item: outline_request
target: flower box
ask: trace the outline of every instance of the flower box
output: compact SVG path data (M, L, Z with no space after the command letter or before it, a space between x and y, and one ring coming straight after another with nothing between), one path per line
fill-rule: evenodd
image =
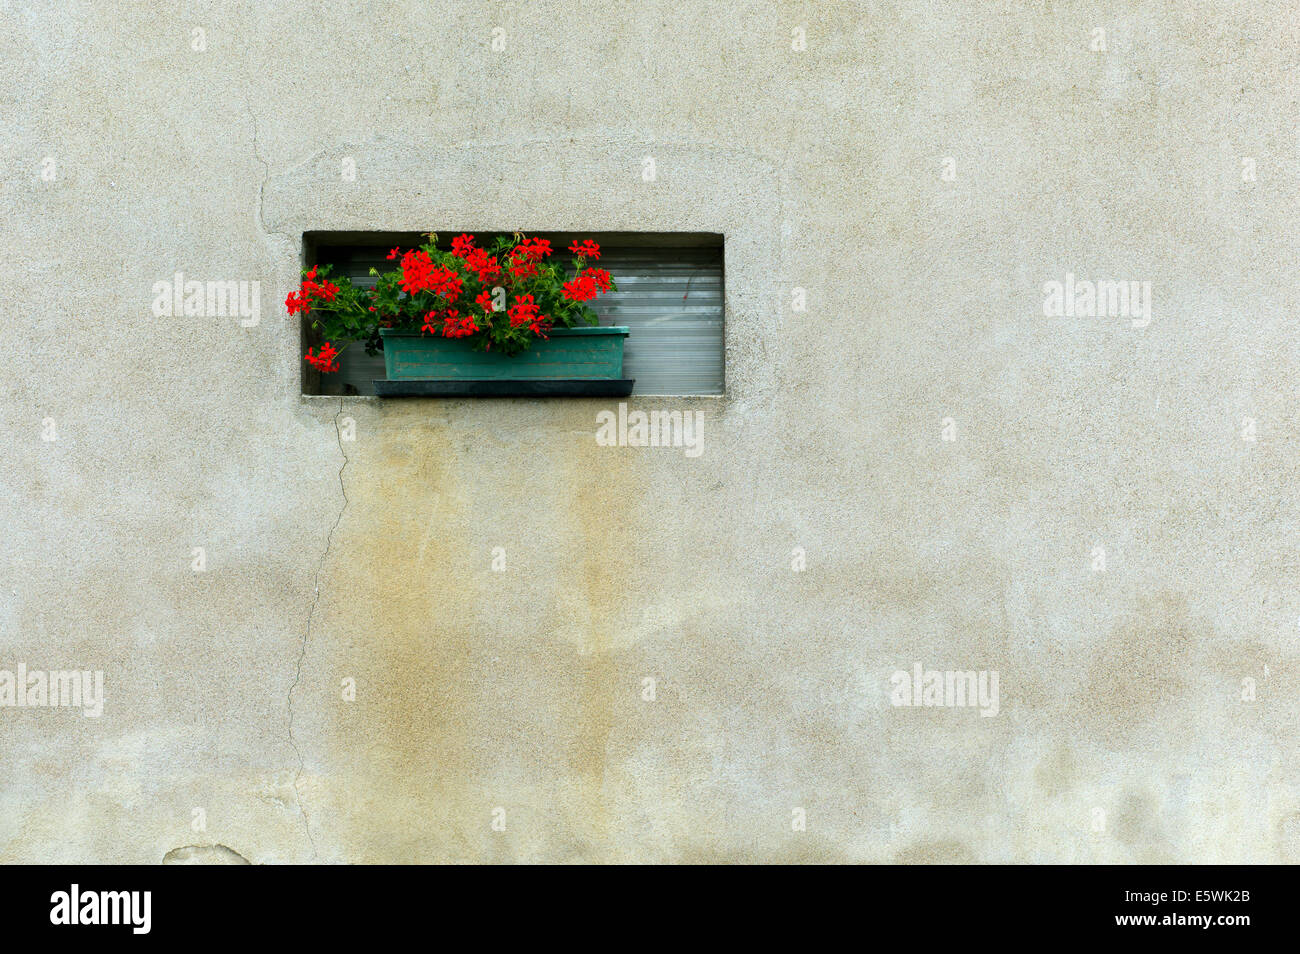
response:
M369 270L377 278L373 287L356 287L345 275L333 282L328 263L303 270L300 288L286 297L287 314L304 316L316 342L303 359L320 372L339 372L338 357L349 342L363 342L372 356L383 343L387 380L374 383L381 396L627 395L634 382L622 378L622 356L627 327L599 327L597 313L586 303L617 288L609 271L590 264L600 259L600 247L590 239L570 244L572 274L554 259L550 240L518 234L497 237L485 246L475 245L475 235L462 234L440 247L435 233L427 233L429 241L414 249L392 248L386 259L399 263L390 271Z
M374 382L380 396L540 396L568 394L578 396L627 396L634 382L623 378L623 350L629 329L624 326L553 328L545 339L536 340L528 350L514 355L474 349L467 340L432 336L416 331L381 329L387 380Z

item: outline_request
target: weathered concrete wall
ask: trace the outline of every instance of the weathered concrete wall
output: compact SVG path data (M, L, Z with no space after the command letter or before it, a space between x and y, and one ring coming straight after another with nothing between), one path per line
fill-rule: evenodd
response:
M0 197L6 257L0 273L0 428L0 668L103 670L106 702L98 720L60 708L0 708L0 858L9 861L915 861L1300 861L1297 671L1296 334L1297 18L1290 3L560 2L153 5L99 0L55 6L0 3ZM728 396L690 401L633 397L632 407L702 409L705 452L595 445L596 401L389 401L300 397L299 335L280 305L295 279L306 229L463 229L725 232ZM937 670L997 670L1001 711L891 706L891 675L919 663ZM1151 282L1153 321L1043 316L1043 287L1066 276ZM189 280L261 282L261 320L153 315L153 286L181 271Z

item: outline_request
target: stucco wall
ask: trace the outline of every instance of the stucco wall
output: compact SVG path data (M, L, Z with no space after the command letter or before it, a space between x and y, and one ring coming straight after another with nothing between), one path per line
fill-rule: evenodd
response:
M0 708L0 859L8 861L799 861L1300 861L1297 681L1296 330L1297 16L1289 3L570 2L155 5L98 0L55 5L0 2L0 208L4 223L0 355L0 668L103 670L103 716L56 708ZM631 398L632 408L703 410L704 452L596 445L596 416L611 400L388 401L301 397L298 328L282 313L308 230L719 231L726 236L727 396L695 400ZM1153 322L1043 316L1044 285L1066 276L1151 282ZM892 673L928 668L999 672L1000 711L891 706ZM261 319L154 315L154 284L179 272L191 280L260 282Z

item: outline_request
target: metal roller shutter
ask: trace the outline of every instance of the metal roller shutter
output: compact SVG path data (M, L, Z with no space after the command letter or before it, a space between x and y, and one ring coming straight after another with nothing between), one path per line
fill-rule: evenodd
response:
M717 247L676 248L666 247L609 247L603 252L600 264L611 272L619 290L597 299L596 309L602 324L625 325L631 329L625 345L625 375L636 379L634 393L671 395L722 394L724 386L722 250Z

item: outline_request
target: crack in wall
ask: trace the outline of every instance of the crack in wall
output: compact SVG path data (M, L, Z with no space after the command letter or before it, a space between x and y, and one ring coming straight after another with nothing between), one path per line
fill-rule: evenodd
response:
M261 156L258 140L258 126L255 114L246 103L246 109L248 113L253 130L252 141L253 150L256 161L262 165L264 172L258 191L257 212L258 224L264 234L279 236L292 243L296 240L290 233L268 228L265 219L264 211L265 205L264 191L270 177L270 163Z
M314 580L313 600L309 612L296 668L295 678L287 693L288 711L288 734L290 743L299 759L293 785L295 801L302 817L307 838L312 850L312 859L317 858L317 848L312 834L310 819L302 799L300 789L301 778L305 767L305 761L293 731L294 717L294 692L301 682L303 665L308 647L313 619L320 600L320 578L331 549L333 537L342 520L349 503L343 477L349 459L343 447L340 424L340 419L344 409L344 398L340 397L339 409L334 418L336 437L342 460L338 473L338 477L343 503L327 536L326 546L316 569Z
M252 128L252 147L255 159L263 168L263 176L258 188L257 215L258 224L265 235L278 235L292 243L296 241L291 234L283 231L267 229L264 212L264 196L265 188L270 178L271 171L269 162L261 156L259 141L259 128L255 113L252 109L248 91L252 84L251 73L245 70L245 87L244 100L245 110Z
M288 724L287 731L289 742L297 758L293 787L295 803L303 821L304 829L314 860L319 856L312 832L309 814L303 802L300 789L305 765L305 759L294 732L294 694L300 684L313 621L320 598L320 578L332 546L333 535L342 521L348 502L343 476L348 460L342 441L339 420L344 410L344 402L341 396L339 409L334 418L336 437L342 459L338 474L339 484L343 502L336 518L328 533L325 548L314 575L313 597L295 669L295 677L287 693ZM258 120L246 93L244 100L245 110L251 125L251 145L255 160L262 166L263 175L258 187L256 221L264 236L280 236L291 244L297 241L289 232L268 228L265 218L265 189L271 174L270 163L261 155ZM197 846L188 846L175 851L188 851ZM214 846L222 850L226 846Z

